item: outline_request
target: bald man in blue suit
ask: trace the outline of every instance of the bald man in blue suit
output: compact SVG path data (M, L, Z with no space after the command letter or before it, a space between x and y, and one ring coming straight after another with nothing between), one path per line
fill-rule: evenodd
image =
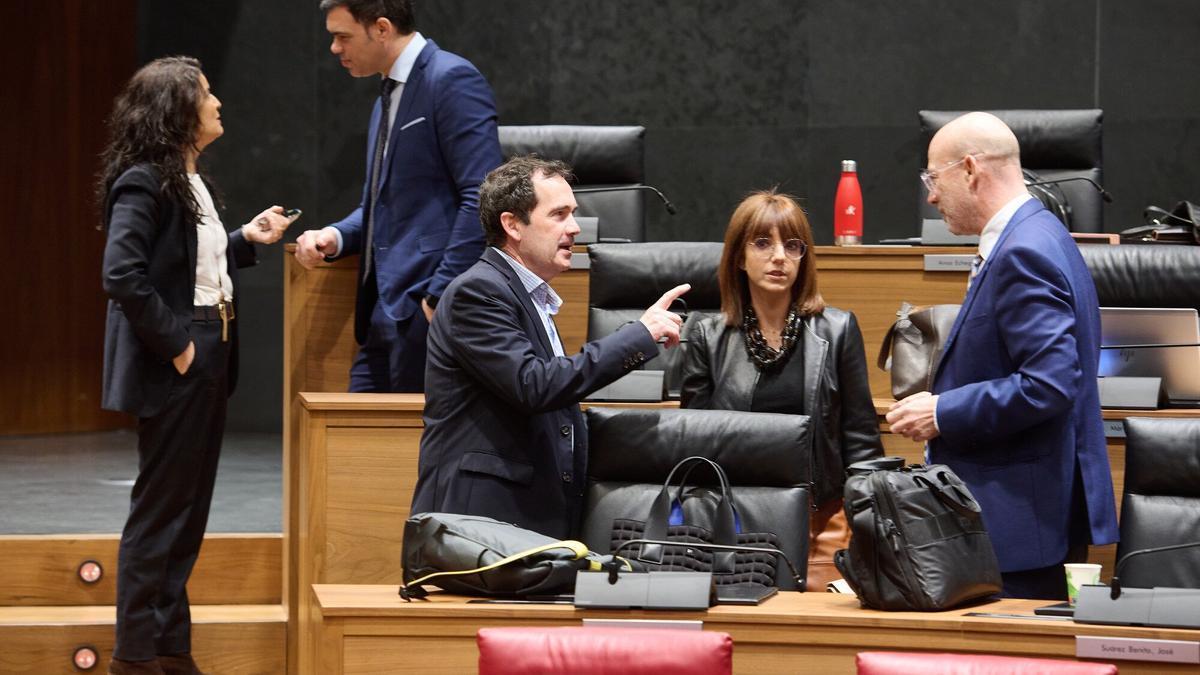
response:
M478 215L478 187L487 173L501 163L494 97L485 79L471 63L438 47L415 30L415 19L410 0L324 0L321 5L332 40L330 48L353 77L381 76L381 93L370 118L363 203L344 219L322 229L305 232L297 240L296 259L307 267L353 254L361 254L355 317L355 336L360 348L350 372L351 392L423 392L427 331L438 301L450 282L478 259L485 245Z
M947 464L968 484L978 501L1001 568L1005 596L1066 599L1063 563L1086 561L1088 544L1110 544L1118 538L1113 490L1097 391L1100 333L1098 301L1092 278L1065 226L1027 192L1022 177L1017 139L1002 121L987 113L969 113L944 126L930 142L925 180L931 204L937 207L954 234L980 234L979 255L963 305L944 347L931 392L921 392L896 403L886 416L894 432L928 444L928 461Z

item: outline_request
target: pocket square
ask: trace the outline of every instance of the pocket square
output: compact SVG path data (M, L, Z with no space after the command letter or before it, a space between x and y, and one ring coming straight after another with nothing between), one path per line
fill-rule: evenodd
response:
M408 122L403 125L398 131L402 131L418 124L426 121L426 117L419 117Z

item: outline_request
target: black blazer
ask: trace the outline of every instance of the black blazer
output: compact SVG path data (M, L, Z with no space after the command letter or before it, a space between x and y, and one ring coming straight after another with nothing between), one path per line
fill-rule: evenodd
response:
M657 346L645 326L636 321L605 337L585 344L580 353L557 359L541 320L515 270L493 249L487 248L482 259L451 283L440 301L429 332L425 381L426 401L417 480L411 512L447 512L490 517L559 538L571 536L577 527L586 480L587 428L577 403L586 395L607 384L657 354Z
M862 336L852 312L827 307L824 312L804 318L798 349L803 350L804 365L803 408L812 420L814 476L814 498L818 504L842 496L845 467L852 463L883 455L878 425L870 390ZM727 326L723 315L719 314L697 322L690 333L682 369L681 401L684 407L749 411L760 373L748 354L740 326Z
M103 288L110 298L107 309L103 377L102 408L149 418L161 411L173 378L179 377L171 360L186 349L192 319L197 249L196 225L189 221L185 206L162 195L157 171L148 164L137 164L120 175L109 192L106 205L107 238L102 267ZM257 263L255 250L238 229L230 233L227 251L228 273L234 285L234 305L237 312L237 268ZM229 392L233 392L237 370L237 320L231 325L231 353L229 369Z

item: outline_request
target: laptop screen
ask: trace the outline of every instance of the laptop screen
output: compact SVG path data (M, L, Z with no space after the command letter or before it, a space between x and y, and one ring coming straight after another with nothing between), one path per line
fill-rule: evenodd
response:
M1099 376L1161 377L1166 396L1172 401L1200 401L1200 347L1168 347L1160 345L1200 345L1200 318L1195 308L1127 308L1101 307L1102 347L1121 347L1102 349L1099 370Z

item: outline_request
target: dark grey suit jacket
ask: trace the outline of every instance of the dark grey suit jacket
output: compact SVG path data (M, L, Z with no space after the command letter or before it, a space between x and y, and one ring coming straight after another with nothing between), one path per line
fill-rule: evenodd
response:
M185 206L162 195L158 173L147 163L133 166L117 179L109 193L106 206L107 239L102 266L103 288L110 298L107 309L103 377L102 408L149 418L162 410L173 378L178 376L171 359L184 351L190 339L189 331L192 319L197 249L196 225L188 221ZM229 277L233 280L235 313L237 302L237 268L257 263L253 245L243 239L240 229L230 233L227 255ZM232 350L229 369L229 389L232 393L237 374L236 319L231 327Z
M445 512L486 516L563 539L577 531L585 479L587 452L587 429L577 402L657 354L657 347L648 330L639 321L627 325L610 335L586 344L579 354L556 358L541 320L515 270L491 247L476 264L450 284L437 309L429 334L425 384L424 432L421 441L418 478L411 512Z

